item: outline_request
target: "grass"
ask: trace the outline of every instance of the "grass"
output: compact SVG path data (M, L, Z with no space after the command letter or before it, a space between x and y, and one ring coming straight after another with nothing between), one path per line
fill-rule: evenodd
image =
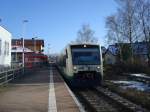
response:
M117 93L121 96L129 100L130 100L130 101L142 106L143 107L148 109L149 111L150 109L150 93L148 93L140 91L133 89L124 89L110 82L106 82L106 87L107 87L112 91Z

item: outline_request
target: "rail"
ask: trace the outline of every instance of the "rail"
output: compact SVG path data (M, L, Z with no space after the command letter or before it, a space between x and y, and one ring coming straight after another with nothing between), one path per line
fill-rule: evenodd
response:
M111 100L114 101L121 106L126 110L128 111L126 112L150 112L146 109L141 107L141 106L134 103L120 96L115 93L114 93L107 89L102 87L98 87L94 89L97 91L97 92L102 94L107 97Z
M4 68L0 70L0 85L2 85L7 83L13 80L19 76L19 75L23 75L24 73L24 68L22 67L10 67L8 68Z

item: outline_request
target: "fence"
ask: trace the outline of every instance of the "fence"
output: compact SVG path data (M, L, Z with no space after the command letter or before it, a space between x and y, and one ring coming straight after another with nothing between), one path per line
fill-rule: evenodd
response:
M6 68L1 68L0 71L0 85L6 84L7 83L22 75L24 74L24 68L22 67L10 67Z

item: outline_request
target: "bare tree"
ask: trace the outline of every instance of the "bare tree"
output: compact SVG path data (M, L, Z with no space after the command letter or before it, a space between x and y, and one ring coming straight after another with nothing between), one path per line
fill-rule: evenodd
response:
M144 40L147 46L148 51L147 56L149 64L150 67L150 1L148 0L137 0L136 7L136 11L139 24L138 24L141 31L142 31L141 34L142 39Z
M89 25L83 25L82 27L78 32L77 36L76 43L97 43L98 41L98 40L94 35L94 31L91 29Z
M110 15L112 16L108 16L106 19L106 28L108 28L107 36L108 40L109 45L110 44L114 43L118 43L117 46L118 48L119 46L119 58L121 62L122 60L122 49L121 45L123 44L120 44L124 42L124 39L122 37L122 29L120 24L117 23L121 23L120 22L119 18L115 15Z
M133 41L134 43L137 39L138 41L138 34L137 30L138 31L136 13L135 4L136 6L136 0L119 0L120 8L118 10L120 17L122 20L122 22L121 23L125 30L123 36L123 37L127 38L130 44L131 56L131 62L132 64L134 60L133 53Z
M134 59L133 52L133 43L138 40L139 40L140 35L139 30L140 32L140 28L138 26L138 20L136 16L137 16L136 11L136 4L137 0L116 0L119 6L117 12L117 13L112 16L109 16L106 21L106 26L108 29L108 31L107 36L110 41L112 38L112 40L118 43L129 43L130 47L129 47L130 49L131 61L133 64ZM111 36L111 39L110 38Z

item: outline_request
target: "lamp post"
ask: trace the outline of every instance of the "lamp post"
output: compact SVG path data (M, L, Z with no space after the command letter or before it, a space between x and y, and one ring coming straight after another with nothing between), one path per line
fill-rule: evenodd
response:
M34 37L34 50L36 54L36 38L37 38L39 37Z
M28 22L28 20L23 20L23 26L22 39L23 50L22 55L22 64L24 68L24 60L25 62L24 57L24 47L25 49L24 40L25 33L25 29L26 25L25 27L26 24L24 24Z
M35 39L39 37L35 37L33 38L34 40L34 51L36 55L36 40ZM36 64L36 59L34 57L34 64Z
M16 50L16 64L18 64L17 61L18 63L17 54L17 39L16 41L16 46L15 44Z
M48 44L48 58L50 61L50 44Z

